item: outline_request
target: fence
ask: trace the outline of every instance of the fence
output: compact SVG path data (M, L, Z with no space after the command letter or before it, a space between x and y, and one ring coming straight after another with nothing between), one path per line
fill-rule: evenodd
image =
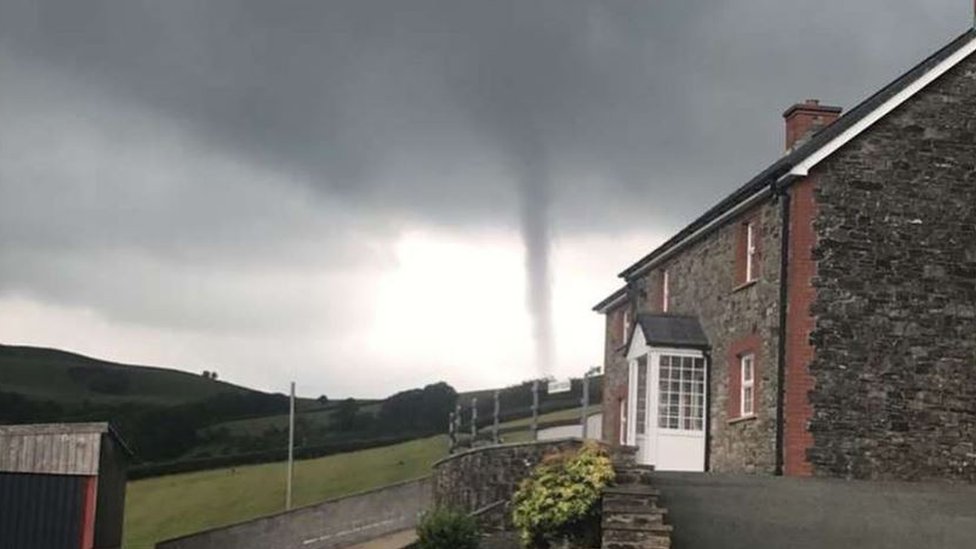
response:
M501 402L507 394L498 390L488 393L482 393L480 402L477 395L469 399L466 408L460 401L448 419L448 434L450 441L450 454L471 447L518 441L539 440L540 430L559 427L562 434L571 425L578 425L581 433L572 435L584 438L599 438L600 432L594 432L594 422L590 416L598 411L601 400L602 377L588 374L582 378L568 382L559 393L544 391L544 381L537 380L528 383L531 406L512 406L506 409ZM540 414L576 408L580 410L574 421L571 417L540 421ZM530 421L522 425L501 425L506 421L525 418L527 411L530 415Z

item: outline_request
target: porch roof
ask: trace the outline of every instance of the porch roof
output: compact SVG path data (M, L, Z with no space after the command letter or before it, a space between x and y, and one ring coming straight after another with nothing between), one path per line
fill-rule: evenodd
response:
M706 350L711 348L710 344L696 316L677 315L664 313L642 313L637 315L637 320L648 346L657 347L692 348Z

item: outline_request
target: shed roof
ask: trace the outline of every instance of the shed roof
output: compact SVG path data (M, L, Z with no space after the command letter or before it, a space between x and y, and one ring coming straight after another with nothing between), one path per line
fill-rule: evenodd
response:
M103 422L86 423L31 424L27 425L0 425L0 472L76 475L97 475L99 471L100 452L103 436L107 435L112 440L130 456L131 452L109 423Z

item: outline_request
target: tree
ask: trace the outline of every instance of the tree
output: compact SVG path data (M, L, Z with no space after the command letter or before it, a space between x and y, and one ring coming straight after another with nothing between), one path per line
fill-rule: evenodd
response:
M340 403L335 414L338 429L342 431L349 431L354 429L356 425L359 412L359 404L352 398L347 398Z
M205 379L210 379L210 373L208 370L204 370L202 373L202 377L207 378Z
M327 396L323 394L317 398L317 402L320 404L326 404L330 401L329 400Z
M215 380L219 379L218 378L218 375L216 371L212 371L214 372L211 372L211 376L210 379Z

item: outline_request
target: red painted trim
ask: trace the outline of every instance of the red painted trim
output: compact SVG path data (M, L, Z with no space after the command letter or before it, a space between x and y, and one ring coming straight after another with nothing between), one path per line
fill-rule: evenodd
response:
M83 503L81 517L82 522L81 526L80 549L92 549L94 545L95 519L96 507L97 485L97 477L93 476L89 476L84 478L83 497Z
M808 393L814 388L814 380L809 371L815 351L809 340L815 321L810 308L816 296L813 280L816 274L816 262L813 257L817 237L814 226L817 210L814 179L809 177L793 186L791 202L790 251L788 275L788 304L786 326L786 361L784 407L784 474L790 476L810 476L814 472L807 458L807 450L813 446L813 438L808 428L813 412Z

